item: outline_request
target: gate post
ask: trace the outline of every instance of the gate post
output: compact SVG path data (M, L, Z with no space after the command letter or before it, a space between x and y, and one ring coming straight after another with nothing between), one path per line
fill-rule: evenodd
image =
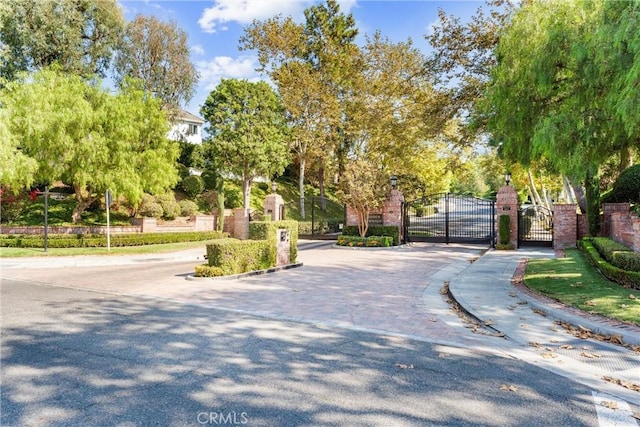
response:
M495 229L499 231L499 219L501 215L508 215L510 218L510 238L509 240L512 245L517 248L518 244L518 196L514 187L507 185L500 188L496 197L496 206L497 212Z
M554 228L553 239L553 248L558 249L573 248L577 246L577 206L574 204L555 204L553 212L553 224Z

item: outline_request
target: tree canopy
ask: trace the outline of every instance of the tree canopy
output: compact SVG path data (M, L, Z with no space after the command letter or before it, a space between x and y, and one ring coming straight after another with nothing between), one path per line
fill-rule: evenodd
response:
M628 164L632 148L638 146L637 120L627 115L631 111L638 112L634 101L628 104L629 80L633 78L632 58L640 56L640 45L637 34L627 30L637 24L638 5L632 2L619 2L570 0L561 2L533 2L522 6L504 31L497 48L498 62L492 72L492 80L487 90L484 108L488 118L488 128L501 146L501 152L507 159L527 165L537 159L546 159L556 171L583 180L587 189L591 233L597 232L598 188L598 168L612 154L618 155L624 164ZM612 34L617 35L613 44L610 39Z
M269 178L282 173L284 169L289 163L288 136L283 107L277 95L266 81L253 83L246 80L230 79L223 79L219 85L211 92L201 110L201 114L209 124L208 129L211 138L208 142L209 154L227 172L241 178L243 186L243 205L246 210L250 208L250 191L253 180L261 176Z
M120 44L115 63L115 76L118 84L123 84L127 77L137 78L143 82L143 89L162 100L165 105L175 108L192 98L199 76L194 66L190 61L190 52L187 40L187 34L173 22L163 22L153 16L137 15L135 19L127 24L124 36Z
M35 182L52 183L59 180L73 186L77 203L72 216L73 222L78 222L83 211L107 189L124 196L135 204L141 200L143 192L160 193L173 186L177 181L175 163L178 156L177 144L167 139L168 120L158 100L148 97L133 83L124 85L118 94L112 96L108 91L84 82L79 76L63 74L53 69L44 69L36 73L20 75L19 79L7 85L0 93L0 102L7 117L8 130L15 138L22 153L38 162L34 176ZM14 164L9 170L15 174L19 164Z
M0 76L12 81L20 71L33 71L56 63L66 72L80 75L86 78L91 77L95 74L105 75L124 27L124 17L121 9L116 0L14 0L0 2Z

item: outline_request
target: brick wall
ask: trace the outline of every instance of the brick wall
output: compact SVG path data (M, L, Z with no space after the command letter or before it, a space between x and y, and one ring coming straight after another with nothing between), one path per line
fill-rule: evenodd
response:
M636 215L629 212L613 212L610 216L610 232L609 237L617 242L622 244L632 249L637 252L640 252L640 218Z
M214 217L207 215L191 216L188 224L179 225L171 224L162 225L158 224L156 218L132 218L132 226L110 226L110 234L117 234L133 233L176 232L213 231L215 226ZM107 230L106 226L48 226L48 234L106 234ZM0 226L0 234L36 235L40 234L44 234L44 227L40 226Z

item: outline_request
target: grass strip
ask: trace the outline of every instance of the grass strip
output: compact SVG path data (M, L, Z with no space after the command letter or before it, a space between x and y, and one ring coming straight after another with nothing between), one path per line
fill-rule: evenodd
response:
M552 259L533 259L529 260L525 274L524 281L527 287L546 296L589 313L598 314L609 318L640 325L640 291L631 289L625 288L604 278L588 261L583 253L576 249L567 249L565 257Z

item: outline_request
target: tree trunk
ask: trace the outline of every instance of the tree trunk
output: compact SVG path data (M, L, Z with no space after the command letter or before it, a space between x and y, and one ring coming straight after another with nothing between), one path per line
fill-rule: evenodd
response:
M322 211L326 211L326 201L325 182L324 178L325 172L324 163L322 163L319 169L319 177L318 175L319 183L321 207Z
M299 201L300 205L299 207L300 217L304 220L306 216L305 207L305 193L304 184L305 170L306 162L304 158L300 158L299 173L299 191L300 197Z
M591 236L598 236L600 229L600 197L599 180L597 168L590 167L586 173L585 184L588 225L589 232Z
M73 224L81 222L81 216L84 211L98 198L96 197L92 197L88 192L87 195L82 194L87 192L78 187L74 187L76 200L76 205L72 212L72 220Z
M359 219L359 233L361 237L365 237L368 229L368 210L358 209L357 210L357 211Z
M250 209L250 202L251 188L253 179L244 175L243 176L242 182L243 198L243 208L246 209Z
M531 193L535 199L535 202L533 199L532 201L534 205L539 206L544 206L544 205L537 190L535 186L534 180L532 175L531 170L528 170L529 183L531 191Z
M566 176L563 175L562 178L563 194L566 201L571 204L577 204L576 196L574 190Z
M627 168L632 166L633 164L633 156L631 151L631 147L627 146L628 147L623 147L620 152L620 158L619 171L620 173Z
M576 201L580 209L581 213L586 214L587 210L587 201L585 193L585 189L582 185L578 184L574 184L574 183L570 181L572 189L573 189Z

